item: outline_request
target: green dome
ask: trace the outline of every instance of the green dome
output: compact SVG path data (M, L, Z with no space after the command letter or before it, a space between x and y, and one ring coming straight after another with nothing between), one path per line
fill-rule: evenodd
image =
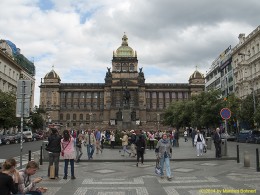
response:
M114 56L117 57L136 57L136 54L132 48L128 46L128 39L126 35L124 35L122 39L122 43L120 47L115 51L117 52L114 52Z

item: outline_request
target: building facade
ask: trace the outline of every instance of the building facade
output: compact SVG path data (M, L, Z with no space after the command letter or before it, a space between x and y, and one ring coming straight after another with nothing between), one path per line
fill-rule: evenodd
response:
M233 48L232 57L232 65L234 73L235 91L235 95L243 100L247 95L252 94L252 93L257 96L260 94L260 47L260 26L259 26L247 36L244 34L240 34L238 38L239 38L239 43Z
M20 49L15 46L11 41L5 40L0 40L0 90L4 92L11 92L16 93L17 89L17 83L19 79L30 80L32 81L32 85L31 106L31 110L34 106L34 100L35 78L35 68L34 64L21 54Z
M46 120L51 123L62 124L63 128L70 128L83 129L97 127L109 129L115 129L147 128L155 130L160 129L163 111L169 106L171 102L187 100L193 95L200 93L204 90L204 76L196 70L189 78L189 83L146 83L143 70L138 65L137 52L128 46L128 39L125 34L122 39L122 44L117 50L113 52L112 67L107 69L105 79L105 83L62 83L58 74L53 70L46 74L41 82L40 89L40 107L47 111Z

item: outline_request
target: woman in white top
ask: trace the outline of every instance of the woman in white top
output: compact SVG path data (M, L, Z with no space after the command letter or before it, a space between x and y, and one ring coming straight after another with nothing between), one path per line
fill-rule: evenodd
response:
M194 140L194 144L196 147L197 151L197 155L198 157L202 155L203 153L203 146L207 146L205 144L205 140L203 136L200 132L201 131L197 130L197 134L195 136Z
M113 131L112 130L110 137L110 142L111 148L114 148L115 142L115 136Z

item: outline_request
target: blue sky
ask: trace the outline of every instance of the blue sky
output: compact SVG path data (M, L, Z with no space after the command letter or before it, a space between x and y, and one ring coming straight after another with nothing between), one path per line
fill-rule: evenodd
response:
M125 31L128 38L128 44L138 53L139 67L143 67L146 83L156 82L165 83L188 83L189 76L197 69L204 74L208 71L213 61L230 45L234 47L238 42L238 35L243 32L247 35L259 25L260 17L259 11L260 1L256 0L241 1L231 0L227 1L221 0L217 1L199 0L193 1L185 0L66 0L1 0L0 24L1 28L0 39L8 39L21 49L21 53L31 60L33 59L36 67L36 83L35 104L39 105L39 90L40 80L53 68L60 75L61 82L68 83L72 82L79 83L103 83L107 68L111 66L112 54L121 44L122 37Z

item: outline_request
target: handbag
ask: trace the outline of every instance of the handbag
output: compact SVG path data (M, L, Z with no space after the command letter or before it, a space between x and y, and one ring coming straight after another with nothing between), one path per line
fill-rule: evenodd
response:
M160 165L159 158L157 158L155 168L155 172L157 175L161 175L161 169Z
M71 140L70 138L69 141L67 145L64 147L62 144L62 148L63 150L61 152L61 156L64 157L64 151L69 144Z

